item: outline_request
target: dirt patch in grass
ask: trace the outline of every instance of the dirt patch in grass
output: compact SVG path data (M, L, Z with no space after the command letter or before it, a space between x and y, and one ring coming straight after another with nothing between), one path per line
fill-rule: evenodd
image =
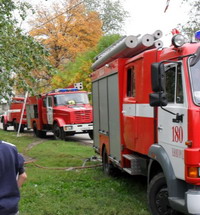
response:
M27 153L27 152L37 145L41 144L45 141L41 139L40 139L36 141L35 141L27 146L24 150L22 154L25 160L25 163L33 162L37 160L35 159L34 159L28 156Z

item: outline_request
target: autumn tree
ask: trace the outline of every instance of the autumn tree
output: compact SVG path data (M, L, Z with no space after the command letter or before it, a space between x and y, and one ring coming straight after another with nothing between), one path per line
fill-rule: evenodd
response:
M91 66L94 61L95 56L96 56L105 49L113 43L120 38L120 35L116 34L112 35L109 35L103 36L96 47L91 50L84 53L79 54L76 58L74 62L70 62L67 64L62 72L61 71L56 75L54 77L52 84L54 88L65 87L69 86L75 83L82 82L85 90L90 91L91 91L91 78L90 76L92 72L91 67Z
M14 12L19 14L21 19L25 19L26 15L26 11L29 7L29 5L24 3L17 3L12 0L1 0L0 5L0 44L1 51L0 54L0 96L8 98L12 95L13 89L27 91L30 91L34 89L31 87L40 81L35 78L32 73L33 70L39 70L46 71L50 76L50 65L48 62L46 57L48 53L45 48L31 37L23 34L21 30L17 25L19 21L13 17Z
M52 5L51 10L44 7L37 7L36 12L36 18L30 22L32 29L30 34L35 37L44 44L51 54L50 59L53 64L57 68L61 68L62 65L70 61L74 60L78 53L81 53L92 47L96 45L102 35L101 25L102 25L97 13L93 11L87 11L83 3L78 0L69 0L71 1L66 1L59 4L57 3Z

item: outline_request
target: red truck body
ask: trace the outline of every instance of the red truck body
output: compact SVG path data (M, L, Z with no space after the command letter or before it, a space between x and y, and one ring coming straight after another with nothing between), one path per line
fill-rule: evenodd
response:
M93 134L93 124L92 107L89 103L88 97L88 93L85 91L80 91L73 89L61 89L39 96L35 96L27 98L27 106L26 104L28 126L34 130L36 136L41 137L45 136L47 131L53 131L55 138L64 139L66 135L73 135L79 133L88 133L91 138Z
M148 47L144 50L141 43L134 48L125 46L126 41L116 44L101 55L93 65L92 81L93 85L94 129L94 149L102 156L103 168L106 174L110 174L117 168L132 175L143 175L147 176L148 186L148 202L151 215L173 214L177 211L186 214L200 214L200 134L199 136L200 127L200 43L189 43L179 46L173 41L177 36L181 37L181 35L175 35L172 40L172 46L168 48L161 48L157 49Z
M6 130L10 126L14 126L15 131L18 131L19 126L24 103L24 97L16 97L12 98L9 108L9 110L5 112L5 114L1 116L1 121L3 124L3 129ZM25 127L27 127L26 112L26 110L25 109L22 118L20 129L21 132L23 132Z

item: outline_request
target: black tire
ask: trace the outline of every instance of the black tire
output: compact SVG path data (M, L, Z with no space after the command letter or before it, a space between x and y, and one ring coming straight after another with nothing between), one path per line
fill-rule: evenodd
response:
M102 157L103 171L106 175L111 176L113 176L114 172L114 168L112 164L112 163L109 162L108 156L106 150L106 148L103 149Z
M24 128L25 128L24 124L21 124L20 131L22 134L24 132Z
M38 130L37 127L36 123L33 124L33 129L35 136L41 138L45 138L46 136L46 131Z
M13 122L14 129L17 133L18 131L18 125L15 119Z
M64 134L62 127L61 129L57 123L56 122L53 126L53 131L55 139L63 139L63 132Z
M8 125L6 124L4 118L3 121L3 130L6 131L7 131Z
M19 123L16 122L16 120L13 121L13 122L14 129L17 133L19 128ZM24 131L24 126L22 123L20 127L20 132L23 133Z
M163 173L160 173L153 177L153 178L150 182L147 193L148 201L149 208L152 215L180 215L180 213L178 213L173 209L170 207L168 199L168 192L167 185L165 177Z
M89 137L93 140L93 131L94 130L88 132Z

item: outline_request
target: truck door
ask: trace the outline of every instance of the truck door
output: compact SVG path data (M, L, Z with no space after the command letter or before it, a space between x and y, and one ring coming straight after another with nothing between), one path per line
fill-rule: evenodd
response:
M177 178L184 179L184 156L185 142L188 138L187 125L188 117L187 112L188 114L188 107L186 94L186 90L183 71L181 63L179 64L171 64L173 63L165 65L166 77L166 87L168 103L166 107L162 108L158 107L158 143L163 146L163 147L169 156L174 170L174 172ZM174 114L178 114L182 116L182 120L178 120ZM170 113L166 111L172 112Z
M123 129L124 127L123 135L126 147L133 150L136 143L137 134L136 117L136 97L135 72L135 68L136 67L132 66L128 68L127 67L125 74L126 74L125 77L125 95L123 103L123 107L122 111L123 117Z
M47 120L48 124L53 125L53 100L52 96L47 96Z

